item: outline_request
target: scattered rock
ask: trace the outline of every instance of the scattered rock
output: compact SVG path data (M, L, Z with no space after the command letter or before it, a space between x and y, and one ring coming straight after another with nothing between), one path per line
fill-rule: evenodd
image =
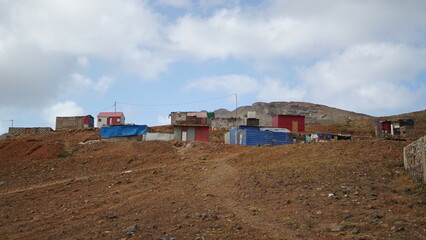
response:
M405 224L404 221L397 221L396 220L395 225L397 225L401 226Z
M341 225L336 225L329 230L332 232L340 232L344 230L345 226Z
M237 225L233 226L233 229L239 231L237 230L242 230L242 227L240 225Z
M132 170L130 170L122 172L123 176L125 174L129 174L133 172Z
M395 232L398 232L405 231L405 228L404 227L400 227L396 229Z
M375 211L372 215L373 218L375 218L379 219L383 218L383 215L380 214L376 212Z
M348 213L346 213L342 214L342 215L344 219L348 219L348 218L352 217L352 215Z
M345 189L341 191L343 194L348 195L350 192L350 190Z
M119 217L110 212L104 212L99 215L103 218L111 219L115 219Z
M212 229L218 229L222 227L218 224L215 224L209 227Z
M6 183L4 182L0 182L0 186L4 185Z
M322 215L322 211L320 210L315 213L318 215Z
M328 197L332 197L336 195L334 193L330 193L329 192Z
M354 234L359 234L361 232L359 228L355 228L352 232Z
M159 240L176 240L176 238L172 237L163 237L161 238L157 239Z
M196 238L194 239L197 240L205 240L205 237L202 235L197 234Z
M138 230L138 228L137 224L133 224L135 225L132 225L128 227L127 227L122 231L128 234L129 235L133 235L134 232Z

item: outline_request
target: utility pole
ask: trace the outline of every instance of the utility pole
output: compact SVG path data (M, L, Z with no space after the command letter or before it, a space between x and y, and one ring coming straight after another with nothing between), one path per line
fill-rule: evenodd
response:
M116 110L117 102L114 102L114 110L116 113Z
M233 94L235 95L235 99L236 109L236 118L238 118L238 109L237 111L238 106L237 93Z
M14 125L14 120L13 119L9 121L11 121L11 126L13 129Z

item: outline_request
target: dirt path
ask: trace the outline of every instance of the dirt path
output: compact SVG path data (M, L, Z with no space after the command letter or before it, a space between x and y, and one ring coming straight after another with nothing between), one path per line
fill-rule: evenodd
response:
M230 155L226 158L222 158L210 162L207 168L212 169L207 177L201 182L199 186L203 191L211 193L217 200L218 204L230 212L232 212L236 219L248 227L254 229L258 232L262 232L264 238L269 239L274 236L286 236L292 239L298 239L289 229L283 228L281 223L274 222L266 216L262 216L262 214L258 214L258 209L250 206L237 200L238 195L234 194L240 192L234 184L234 180L239 178L239 171L226 162L230 159L239 157L240 153Z

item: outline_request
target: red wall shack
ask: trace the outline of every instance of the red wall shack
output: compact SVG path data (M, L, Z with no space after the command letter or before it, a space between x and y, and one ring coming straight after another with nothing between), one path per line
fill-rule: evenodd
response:
M305 118L304 116L294 115L276 115L278 116L273 116L272 121L272 127L282 128L286 128L292 132L304 132L305 130Z
M195 126L195 141L199 141L208 142L209 140L209 128L208 126L204 127L197 126L196 128Z

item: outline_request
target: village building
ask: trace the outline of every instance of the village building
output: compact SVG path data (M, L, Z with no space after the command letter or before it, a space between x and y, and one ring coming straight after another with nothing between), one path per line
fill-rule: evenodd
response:
M100 112L97 116L98 120L97 125L100 129L100 127L118 125L125 125L125 117L123 112Z
M406 137L413 134L414 132L414 120L412 119L400 119L396 121L378 121L374 123L375 125L375 133L376 137L397 136Z
M174 133L174 139L181 141L199 141L208 142L209 140L210 128L211 120L214 116L214 113L204 112L173 112L170 114L171 120L171 124L173 125Z
M211 125L213 129L231 129L235 127L243 125L252 126L259 126L260 122L260 119L256 118L256 112L254 111L248 111L243 118L239 117L231 117L223 118L221 117L217 118L213 118L212 121Z
M71 129L76 129L93 128L94 126L94 120L93 116L89 115L85 115L87 116L80 116L60 117L56 117L56 130Z
M52 128L48 127L9 127L8 136L12 136L10 137L17 136L27 134L46 134L54 131Z
M292 132L305 132L305 118L304 116L296 115L278 115L272 117L272 127L279 128L285 128L291 131Z
M287 129L283 128L279 128L248 126L239 126L234 128L229 132L225 134L225 143L230 144L249 146L263 146L267 145L271 146L289 144L293 144L293 137L291 132Z
M211 125L213 129L230 129L237 126L246 124L246 119L238 117L239 118L234 117L230 117L226 118L218 117L219 118L214 118L210 121L212 122Z

